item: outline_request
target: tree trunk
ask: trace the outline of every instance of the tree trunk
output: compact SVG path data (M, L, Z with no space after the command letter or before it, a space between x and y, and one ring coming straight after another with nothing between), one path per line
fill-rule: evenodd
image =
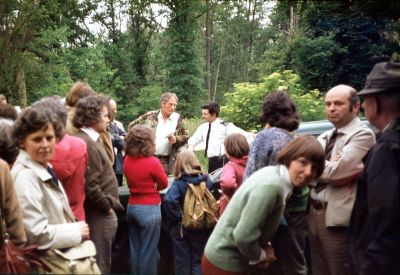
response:
M215 81L213 97L212 101L215 101L217 91L217 87L219 75L220 67L222 59L224 48L224 46L225 42L223 41L221 45L220 52L219 61L218 59L218 64L216 72Z
M24 70L21 63L20 62L17 66L16 83L17 92L18 96L19 105L22 109L23 108L27 107L27 96L26 92L25 75Z
M212 94L211 87L211 47L212 21L211 8L212 4L212 0L206 0L207 11L206 16L206 29L205 33L206 43L206 88L208 92L208 100L211 100L211 92Z

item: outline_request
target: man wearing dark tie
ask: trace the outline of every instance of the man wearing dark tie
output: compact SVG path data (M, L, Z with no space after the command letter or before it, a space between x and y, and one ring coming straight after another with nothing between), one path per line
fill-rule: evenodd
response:
M202 142L205 142L205 155L208 159L208 172L210 173L222 167L228 161L225 155L224 141L227 136L234 133L242 133L247 139L250 134L231 123L227 123L219 118L220 106L214 102L201 105L202 113L202 117L205 122L198 127L193 136L189 138L188 143L189 148L193 150L194 147Z
M355 182L363 167L362 159L375 142L374 132L359 120L358 115L360 107L360 101L354 88L346 85L338 85L328 91L325 98L325 110L329 121L334 125L334 129L322 133L318 139L325 149L326 157L326 163L324 172L319 181L310 193L310 207L308 215L312 268L314 275L344 275L349 274L349 263L347 230L352 209L354 204L356 188Z

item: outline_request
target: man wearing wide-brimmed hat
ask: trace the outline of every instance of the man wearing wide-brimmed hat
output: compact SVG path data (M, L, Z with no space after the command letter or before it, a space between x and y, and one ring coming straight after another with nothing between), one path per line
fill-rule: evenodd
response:
M400 143L400 63L391 61L376 64L367 78L364 89L357 94L364 97L363 105L367 119L382 132L376 144L369 152L365 159L365 168L357 183L357 195L350 222L350 253L353 270L355 274L399 274L400 265Z

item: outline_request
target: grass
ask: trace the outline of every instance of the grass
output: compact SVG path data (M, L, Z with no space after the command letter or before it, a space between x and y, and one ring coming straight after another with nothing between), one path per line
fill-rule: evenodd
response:
M189 131L191 137L195 131L197 128L203 121L201 118L193 118L189 119L185 119L186 127ZM201 151L195 151L195 153L199 160L201 164L203 169L206 171L208 170L208 160L204 155L204 150L199 150Z

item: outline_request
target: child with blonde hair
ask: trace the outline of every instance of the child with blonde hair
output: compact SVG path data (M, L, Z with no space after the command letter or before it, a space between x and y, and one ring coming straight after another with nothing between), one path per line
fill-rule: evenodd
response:
M207 174L203 172L201 165L195 154L191 151L182 151L176 158L174 170L174 181L164 198L164 204L168 221L172 227L170 232L173 244L173 248L175 269L175 274L186 274L201 275L201 259L206 243L211 232L211 229L202 229L194 230L188 229L182 226L183 205L186 193L188 188L188 184L198 185L202 182L205 182L208 189L212 187L212 183Z

